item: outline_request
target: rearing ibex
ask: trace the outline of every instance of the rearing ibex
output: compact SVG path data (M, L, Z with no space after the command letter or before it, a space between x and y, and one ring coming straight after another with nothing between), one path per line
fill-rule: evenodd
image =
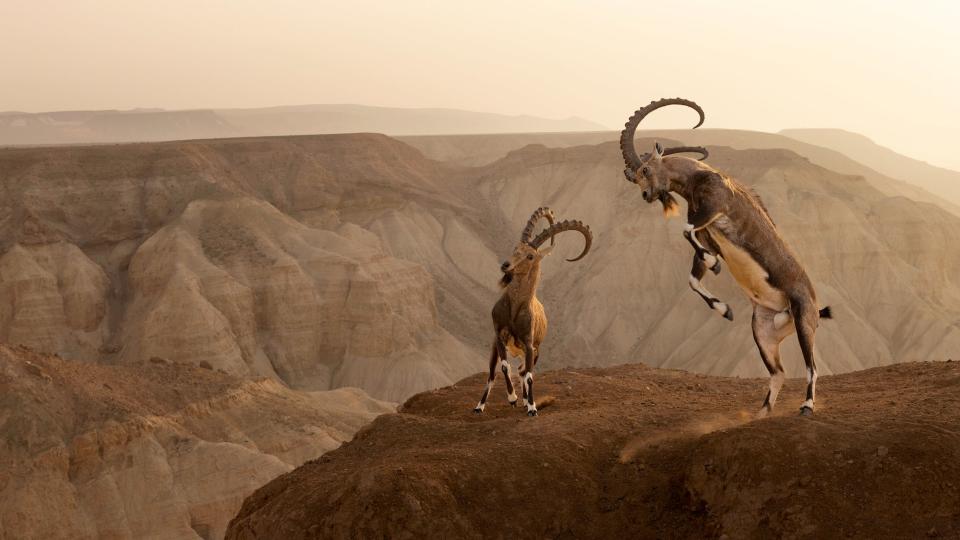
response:
M670 192L676 193L688 201L688 215L684 235L695 251L689 283L692 289L706 301L707 305L729 320L733 319L732 309L706 290L701 281L708 267L716 274L720 271L718 256L726 262L730 272L753 303L753 335L763 361L770 374L769 391L758 415L764 416L772 410L784 378L779 346L783 339L796 331L806 365L808 382L806 398L801 407L801 414L809 415L813 413L817 372L814 357L814 339L820 317L830 318L830 308L819 309L812 283L794 253L785 243L759 197L750 189L699 161L683 156L665 157L675 153L698 152L705 160L708 154L703 147L678 147L665 149L657 142L653 152L639 156L633 146L634 133L640 121L652 111L673 104L690 107L699 114L698 128L704 122L705 112L693 101L676 98L655 101L635 112L626 123L619 142L626 166L624 172L627 180L641 186L643 198L649 203L659 200L663 205L665 214L676 213L679 207Z
M540 346L547 333L547 319L542 305L536 296L540 275L541 260L552 251L555 235L564 231L576 230L585 236L585 244L581 254L570 261L579 260L587 254L592 242L592 234L589 228L579 221L566 220L556 224L552 210L544 207L535 211L528 221L511 258L501 265L503 294L492 310L492 317L496 335L490 356L488 381L474 412L481 413L484 409L495 379L498 364L504 375L509 403L515 407L517 399L510 376L510 366L507 360L507 349L515 357L523 356L524 364L520 369L521 385L528 416L537 416L533 390L533 370L539 357ZM532 234L537 223L541 218L546 219L550 225L531 240ZM538 249L548 238L551 242L551 247Z

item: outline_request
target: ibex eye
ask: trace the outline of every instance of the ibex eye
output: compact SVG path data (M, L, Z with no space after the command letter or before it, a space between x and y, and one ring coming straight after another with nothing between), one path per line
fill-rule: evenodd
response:
M648 167L644 167L641 169L641 173L645 176L649 176L649 173L650 171Z
M534 258L533 254L528 254L527 258L528 260L532 260Z

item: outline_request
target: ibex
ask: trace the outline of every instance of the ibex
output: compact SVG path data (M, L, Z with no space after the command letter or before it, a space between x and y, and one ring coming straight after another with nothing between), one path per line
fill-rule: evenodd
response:
M579 221L567 220L555 224L554 213L548 208L540 208L531 215L510 258L501 265L503 276L499 283L504 291L492 311L495 338L490 356L488 381L474 412L479 413L483 412L495 379L498 364L504 376L509 403L516 407L517 397L510 377L510 365L507 361L507 350L515 357L523 357L524 361L519 371L523 397L529 416L537 416L533 387L533 371L540 354L540 347L547 333L547 319L543 306L536 296L541 270L541 261L553 248L555 235L564 231L579 231L585 238L585 244L579 256L567 260L571 262L582 259L589 251L592 241L592 234L588 226ZM550 225L531 240L535 227L540 219L546 219ZM543 249L539 248L549 238L552 246Z
M769 390L758 414L761 418L772 411L784 379L779 350L781 341L796 330L807 371L806 398L801 407L801 414L807 416L813 414L817 373L814 355L815 334L820 318L830 318L830 308L819 309L812 284L794 252L787 246L759 197L750 189L701 162L709 155L703 147L678 147L665 149L657 142L653 152L638 156L633 141L637 126L650 112L668 105L682 105L694 109L699 115L698 128L706 118L703 109L692 101L676 98L655 101L635 112L626 123L619 140L626 167L624 176L642 189L642 196L649 203L661 201L666 216L678 213L678 203L669 192L677 193L688 202L687 222L683 235L695 250L689 285L710 307L729 320L734 319L731 308L708 291L701 282L707 268L717 274L720 270L719 257L725 261L731 274L753 303L752 330L762 359L770 375ZM666 157L675 153L700 152L700 161L680 156Z

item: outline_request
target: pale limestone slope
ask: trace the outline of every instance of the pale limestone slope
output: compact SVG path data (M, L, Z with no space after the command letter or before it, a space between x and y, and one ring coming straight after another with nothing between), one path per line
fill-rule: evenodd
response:
M194 201L178 219L161 229L139 248L130 263L129 280L134 294L123 325L121 362L136 363L156 355L198 363L203 360L232 374L276 376L294 388L311 389L359 386L384 399L397 401L412 393L452 382L457 375L470 372L461 344L438 327L431 278L421 267L390 256L329 231L311 229L265 203L247 197L224 201Z
M269 480L349 440L358 429L378 415L392 410L392 405L374 400L355 388L325 392L296 392L268 379L244 380L210 370L159 361L135 368L100 366L36 354L27 350L0 346L0 454L5 464L0 475L0 538L222 538L226 525L249 493Z
M0 333L10 341L81 359L134 364L156 357L207 364L237 375L278 377L292 387L317 390L356 385L383 399L400 400L415 392L453 382L473 370L463 345L438 324L435 279L419 265L388 255L394 250L408 254L399 243L391 247L374 233L373 221L409 213L411 196L445 219L457 219L456 201L440 192L447 169L403 144L378 135L257 140L246 139L111 147L13 149L0 152L0 180L9 197L0 204L9 218L0 224L0 300ZM96 324L66 318L81 296ZM52 250L64 251L71 259L37 255ZM462 226L464 239L474 234L469 226ZM456 295L444 295L443 303L457 302ZM410 239L427 238L419 232L411 230ZM428 257L410 259L422 264Z

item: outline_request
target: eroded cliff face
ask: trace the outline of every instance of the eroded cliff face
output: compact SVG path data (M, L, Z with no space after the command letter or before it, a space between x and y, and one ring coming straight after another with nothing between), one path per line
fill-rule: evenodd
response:
M258 375L276 377L295 388L310 389L358 386L391 401L445 382L444 372L462 373L471 371L463 347L439 327L432 278L421 266L386 255L383 251L332 232L307 227L262 201L246 197L220 201L194 201L179 218L159 230L138 249L130 262L129 283L133 295L122 325L120 362L137 363L156 355L196 363L203 361L238 376Z
M540 293L551 319L542 366L609 365L633 361L726 375L765 375L749 334L749 304L726 273L707 277L706 287L733 305L737 321L731 324L707 310L686 285L691 255L680 234L681 220L666 221L623 178L616 143L558 148L529 145L479 168L433 162L406 144L376 134L201 141L81 148L13 149L0 152L4 197L0 211L0 332L9 341L77 357L129 365L146 362L154 356L207 364L240 376L270 376L302 390L358 386L379 398L397 400L484 369L490 338L489 309L497 297L498 261L510 251L532 209L547 204L560 216L588 222L595 234L593 253L575 265L548 258ZM786 241L799 253L825 305L832 305L838 320L824 323L818 338L821 371L840 372L904 360L938 357L960 345L957 302L960 290L948 270L960 262L948 236L960 223L948 211L893 194L878 177L837 174L785 149L741 150L712 146L709 163L754 187L767 204ZM786 340L784 362L790 374L802 373L795 340ZM579 238L565 235L559 239L561 256L579 250ZM747 132L729 132L738 145L748 144ZM641 139L639 148L653 147L653 139Z
M527 146L479 168L433 162L406 144L379 135L342 135L84 147L0 150L0 341L63 355L67 361L0 346L0 457L13 465L0 471L0 525L28 536L139 537L158 530L172 537L219 537L245 494L293 466L335 447L387 406L368 397L397 401L485 369L500 260L511 251L532 209L549 204L560 218L582 219L594 232L593 250L582 262L566 263L582 247L579 235L560 235L556 254L546 260L539 294L551 319L540 367L601 366L633 362L721 375L766 376L750 336L749 305L726 272L706 278L707 287L734 307L735 323L716 316L686 286L692 255L681 235L681 220L666 221L623 177L616 143L558 148ZM951 270L960 264L951 236L960 220L945 210L879 188L877 179L833 173L787 150L738 150L712 146L709 163L751 186L762 196L786 241L799 253L824 304L836 315L818 331L818 365L824 375L909 360L939 359L960 347L960 288ZM802 374L799 353L792 337L785 342L784 364L790 376Z
M30 246L14 245L0 257L0 342L23 344L40 350L55 351L82 357L95 356L107 335L110 282L103 269L72 244L57 242Z
M421 156L416 150L381 135L277 139L273 141L241 140L109 147L10 150L0 154L6 197L0 223L0 339L77 358L132 365L157 357L208 365L238 376L269 376L298 389L316 390L356 385L386 400L398 401L418 391L446 384L473 371L470 351L438 323L436 280L419 262L393 257L381 238L361 224L382 214L402 213L412 197L455 216L438 187L444 167Z
M213 370L157 359L137 367L95 365L36 354L26 349L0 346L0 450L4 463L0 477L0 522L4 532L20 538L193 538L219 538L246 495L270 479L349 440L357 429L394 406L374 400L355 388L324 392L296 392L271 379L242 379Z

